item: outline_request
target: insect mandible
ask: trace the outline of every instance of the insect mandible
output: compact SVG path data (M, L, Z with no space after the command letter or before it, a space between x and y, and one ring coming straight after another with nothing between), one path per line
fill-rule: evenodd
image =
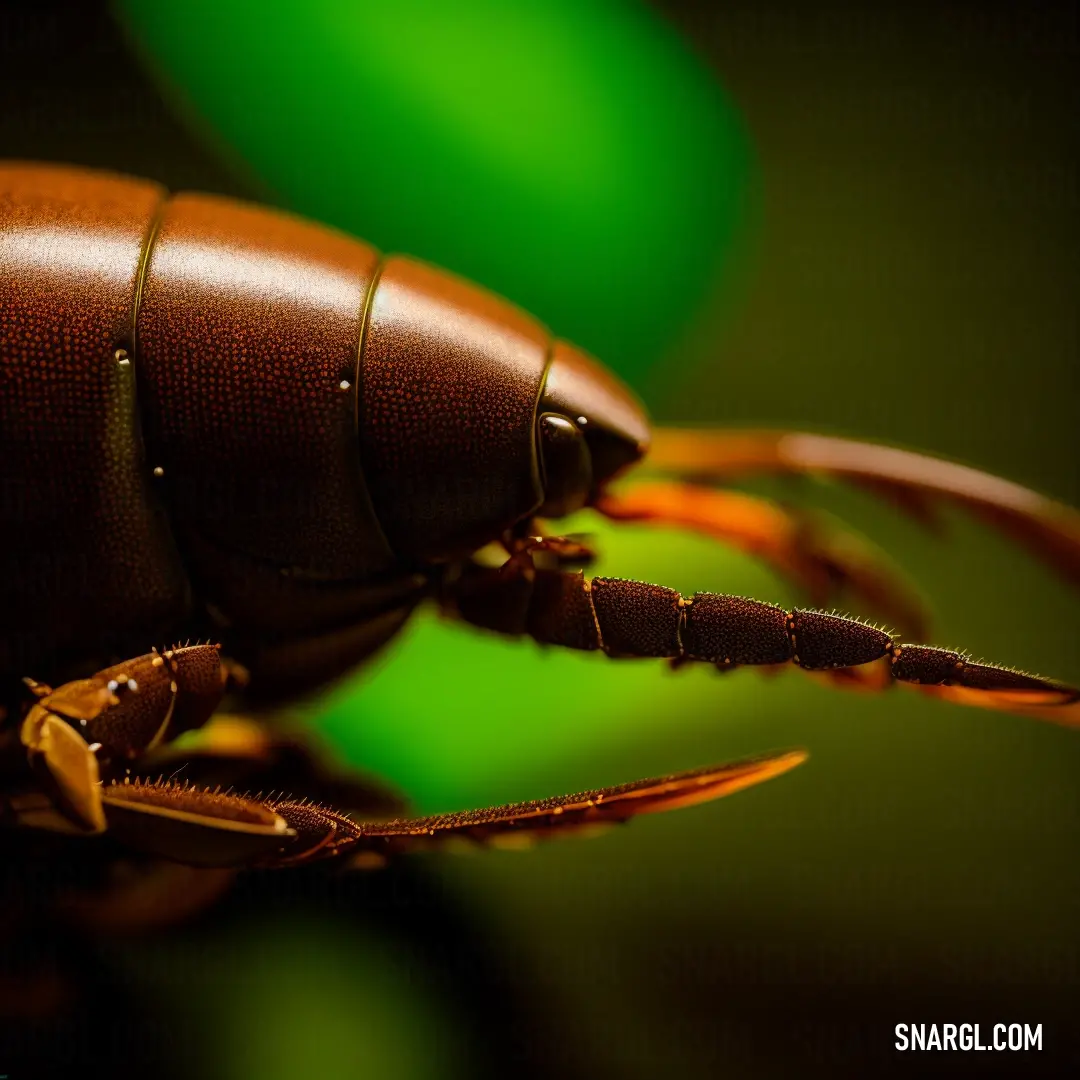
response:
M1080 580L1080 514L1013 484L949 462L885 447L786 431L651 431L642 404L604 367L504 300L408 256L384 256L362 242L283 213L205 194L167 195L156 183L42 164L5 164L0 167L0 685L5 723L0 739L0 803L6 825L82 835L105 833L130 849L195 866L292 865L346 853L354 858L457 836L480 840L529 838L701 802L774 776L803 760L798 750L560 798L428 818L359 819L360 805L326 805L326 784L298 781L293 795L258 797L154 778L175 736L210 719L230 682L249 696L284 701L349 671L391 639L421 602L476 626L548 645L727 668L794 664L843 684L882 689L901 683L944 698L1077 724L1080 694L1068 686L929 646L905 644L879 627L842 615L705 592L686 597L658 584L585 575L589 546L544 524L587 506L614 520L647 521L695 530L759 554L822 603L838 583L920 637L922 613L870 552L790 511L722 486L751 473L834 475L876 487L916 513L937 499L958 503L1015 537L1074 582ZM227 753L210 740L206 754L228 781L263 776L258 752ZM657 479L617 490L611 484L648 455Z

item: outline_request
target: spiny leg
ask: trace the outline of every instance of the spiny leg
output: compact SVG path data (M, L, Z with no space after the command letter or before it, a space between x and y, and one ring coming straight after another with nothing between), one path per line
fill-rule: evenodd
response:
M11 803L20 825L55 829L100 832L105 828L100 781L101 775L129 763L159 743L176 725L200 725L216 706L223 692L225 676L215 644L178 647L160 654L155 651L106 669L89 678L66 683L54 689L27 679L27 686L35 698L21 726L20 739L27 752L29 764L45 789L43 797L36 792L18 793Z
M55 690L35 686L36 701L23 727L30 755L44 755L60 786L67 784L86 805L66 809L84 830L107 831L112 840L129 849L191 867L232 869L255 865L285 867L352 853L351 865L369 864L395 852L456 838L497 843L564 834L714 799L776 776L802 762L804 752L791 751L573 795L440 816L361 823L323 802L335 798L346 810L376 813L397 810L399 802L390 792L329 768L300 744L264 732L255 724L237 717L204 727L188 751L165 749L146 758L137 751L157 744L188 689L198 702L221 682L216 645L141 657ZM126 776L103 785L98 781L98 742L88 744L82 732L109 739L108 756L131 764L125 774L155 764L173 769L169 777ZM577 542L535 539L521 543L503 580L531 577L530 551L552 551L574 558ZM244 795L190 781L216 772L226 782L263 782L291 790L290 795ZM164 888L162 876L150 872L133 904L136 911ZM34 810L50 809L49 794L41 792L36 803L23 807L23 824L57 824L33 819ZM195 879L215 894L227 884L221 877Z
M134 850L196 867L217 868L242 867L274 855L297 835L266 800L160 779L110 784L103 789L102 800L110 834L122 844Z
M1080 513L1022 486L957 463L901 449L847 439L795 432L720 430L661 429L656 431L646 466L652 469L701 481L722 483L753 474L796 475L821 475L839 477L889 498L905 511L927 524L935 523L935 507L942 502L957 504L1017 541L1075 585L1080 585Z
M314 800L368 816L389 817L403 815L409 809L406 798L386 782L366 774L343 770L306 738L267 727L246 715L218 713L203 727L179 745L173 743L140 760L137 771L141 777L160 776L201 788L234 791L288 792L297 800Z
M902 644L882 629L841 615L801 609L791 610L741 597L701 592L687 599L672 589L642 582L539 569L511 579L489 568L473 567L458 580L453 593L444 597L445 607L473 624L511 634L532 636L538 642L585 650L602 650L610 656L666 658L675 663L702 661L724 670L743 665L770 666L792 663L811 672L828 673L844 686L850 682L875 690L899 682L947 699L1073 725L1080 724L1080 691L1061 683L1001 667L973 662L962 653L928 646ZM868 679L858 677L861 670L871 673Z
M67 683L54 690L31 683L37 701L23 726L26 731L38 712L48 712L67 720L90 744L98 746L98 761L103 765L135 760L177 732L202 725L216 709L224 693L227 676L216 644L176 646L160 653L155 651L106 668L91 677Z
M882 617L908 628L916 637L925 636L928 621L926 612L916 593L904 582L902 573L868 542L849 531L828 527L821 517L780 507L770 501L737 492L716 490L689 483L645 481L620 491L603 494L597 501L594 509L613 520L645 522L701 532L759 557L801 588L814 605L828 604L843 590L856 603L867 604Z
M358 822L340 810L311 801L287 797L237 796L161 780L119 784L106 788L104 800L110 828L135 849L196 866L240 867L254 865L285 868L349 854L364 857L353 865L372 866L371 859L458 838L497 845L512 837L512 844L624 822L634 816L683 808L731 794L786 772L806 759L805 751L789 750L716 766L564 796L457 813L379 822Z
M469 811L379 823L358 823L350 846L363 852L394 852L460 839L506 847L522 847L544 838L590 832L628 821L632 817L684 808L726 796L785 773L807 759L804 750L789 750L709 767L569 795Z
M20 823L63 827L56 802L85 829L108 830L113 839L135 850L197 867L233 867L247 865L278 852L298 835L261 795L251 798L221 788L243 783L293 792L297 801L308 798L339 799L352 808L372 813L400 813L402 799L386 788L330 769L296 740L268 733L253 723L235 717L198 732L188 752L161 745L167 731L171 736L178 714L186 720L185 726L201 727L222 696L227 669L220 661L218 646L206 644L150 653L55 689L34 687L38 699L24 723L23 737L31 756L44 757L60 788L60 800L45 793L21 808ZM150 769L163 770L157 781L137 775ZM220 784L213 791L204 783L216 774ZM98 783L99 767L107 782Z

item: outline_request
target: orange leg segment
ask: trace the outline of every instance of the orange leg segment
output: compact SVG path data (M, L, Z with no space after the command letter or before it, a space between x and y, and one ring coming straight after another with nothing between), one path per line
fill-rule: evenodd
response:
M646 522L700 532L760 558L785 577L797 584L815 605L825 606L842 591L856 606L868 608L917 638L926 637L928 618L916 592L905 585L901 572L868 542L853 533L832 528L809 513L788 510L766 500L733 491L715 490L690 483L645 481L620 492L604 494L594 508L612 520Z
M882 495L925 523L933 523L935 506L943 502L958 505L1007 534L1076 585L1080 585L1080 513L1017 484L956 463L896 448L841 438L802 433L767 431L663 429L656 432L647 465L660 472L708 482L722 482L753 474L837 476Z

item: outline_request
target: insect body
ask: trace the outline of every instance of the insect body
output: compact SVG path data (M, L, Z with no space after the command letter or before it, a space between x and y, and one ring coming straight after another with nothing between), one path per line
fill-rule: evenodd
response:
M851 618L708 593L686 598L655 584L586 576L571 566L591 555L581 543L548 533L541 522L588 506L614 519L680 524L757 551L821 599L837 581L919 632L921 613L872 555L771 504L709 486L751 471L834 473L876 485L917 511L935 497L958 501L1004 527L1073 579L1080 579L1080 527L1074 512L1001 480L905 452L800 434L659 432L651 461L674 478L621 492L611 483L645 456L652 438L642 405L604 368L508 303L441 271L283 214L208 195L166 195L157 185L112 175L17 163L0 167L0 679L8 717L8 766L7 818L20 825L93 833L108 829L129 845L191 864L285 864L409 839L551 830L700 801L783 771L802 758L788 753L564 799L373 827L306 800L244 798L140 777L178 731L201 725L216 707L226 680L216 644L249 674L248 693L281 699L348 671L393 636L421 601L435 601L451 617L552 645L729 667L788 663L877 686L903 682L943 696L1075 722L1079 695L1068 687L927 646L903 645L892 635ZM215 643L147 653L151 643L190 636ZM19 699L27 676L63 686L34 685L34 700ZM504 549L501 566L476 556L493 544ZM91 679L64 682L110 663Z

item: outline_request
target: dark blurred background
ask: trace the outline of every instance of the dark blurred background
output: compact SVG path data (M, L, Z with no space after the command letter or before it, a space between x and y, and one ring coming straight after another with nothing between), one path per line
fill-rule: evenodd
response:
M380 878L252 877L221 907L189 927L150 941L86 942L64 935L40 947L50 964L74 969L83 994L54 1027L30 1025L0 1056L10 1077L96 1062L163 1075L478 1076L835 1075L1060 1075L1076 1056L1079 739L1070 731L897 694L875 699L830 692L795 674L766 682L747 671L725 678L551 656L422 620L357 684L311 718L347 758L393 776L426 809L538 796L790 744L808 745L813 759L793 775L715 806L642 822L601 840L465 859L416 860ZM638 384L662 422L787 425L890 441L946 454L1080 504L1077 421L1078 24L1073 5L730 3L720 9L667 1L655 9L692 43L741 113L756 162L756 239L737 290L724 281ZM0 14L0 155L106 166L169 184L254 197L263 187L177 119L102 5L5 2ZM800 493L876 538L933 599L937 643L1080 682L1076 596L1003 540L951 515L946 539L930 535L864 496L821 485ZM600 571L789 602L793 592L751 561L670 535L585 523L606 545ZM1042 1023L1043 1054L897 1054L892 1048L895 1023Z

